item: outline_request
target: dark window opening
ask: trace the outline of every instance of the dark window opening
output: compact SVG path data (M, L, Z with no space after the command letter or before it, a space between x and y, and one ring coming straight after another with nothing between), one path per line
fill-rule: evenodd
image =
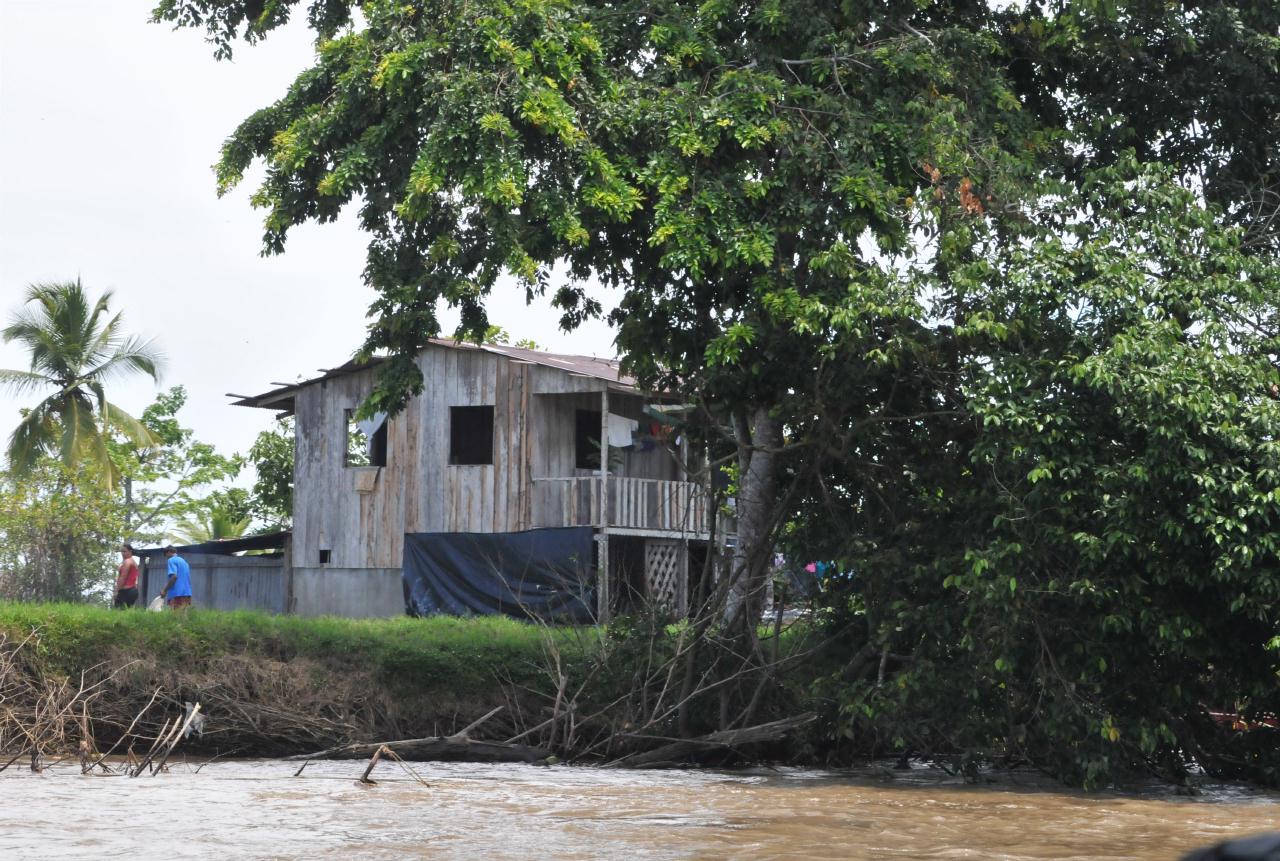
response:
M600 411L584 410L577 410L575 418L575 468L599 470L600 466L600 440L602 415Z
M327 549L319 549L319 564L329 564L331 557L331 550Z
M449 464L454 465L489 465L493 463L494 407L489 406L450 407L450 451Z
M356 411L348 409L344 412L346 428L346 446L344 460L345 465L349 467L372 466L385 466L387 458L387 431L388 423L385 415L379 413L369 420L356 420Z

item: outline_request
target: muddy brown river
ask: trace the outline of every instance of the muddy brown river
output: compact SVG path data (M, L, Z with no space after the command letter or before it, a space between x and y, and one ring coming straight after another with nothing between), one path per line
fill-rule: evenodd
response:
M1133 859L1171 861L1193 847L1280 827L1280 795L1214 785L1198 798L1185 798L1156 787L1124 794L1087 795L1060 790L1030 774L982 786L968 786L932 769L851 773L804 770L624 772L585 768L458 764L413 764L413 771L430 786L423 786L396 763L379 763L373 788L357 784L363 762L316 762L295 779L296 763L265 761L174 763L168 773L150 777L81 776L70 762L37 775L12 769L0 775L0 858L471 859L864 859Z

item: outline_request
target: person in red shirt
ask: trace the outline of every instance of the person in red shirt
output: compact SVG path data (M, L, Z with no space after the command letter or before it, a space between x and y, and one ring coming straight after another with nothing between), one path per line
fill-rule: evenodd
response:
M131 545L126 543L121 548L122 561L118 570L113 608L131 608L136 604L139 596L138 589L138 565Z

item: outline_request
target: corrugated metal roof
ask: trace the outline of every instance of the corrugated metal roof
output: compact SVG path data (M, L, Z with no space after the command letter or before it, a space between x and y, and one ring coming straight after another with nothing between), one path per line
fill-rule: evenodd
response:
M429 341L431 345L450 349L477 350L503 356L512 360L530 363L577 375L599 379L618 387L639 391L635 378L621 374L619 360L588 356L552 353L539 350L496 344L477 344L437 338ZM292 412L294 394L300 389L332 378L373 368L385 360L375 358L367 362L358 363L353 360L335 368L329 369L319 376L275 389L262 394L248 397L230 394L234 398L233 405L271 409Z
M284 548L291 536L291 531L287 531L236 538L214 540L200 543L175 546L175 550L180 553L215 555L228 555L251 550L279 550ZM137 556L147 558L162 556L164 552L163 546L151 548L139 548L134 551Z
M588 356L552 353L539 350L496 344L478 345L466 342L456 342L451 339L431 339L431 344L458 349L475 349L572 373L601 379L631 388L636 388L636 381L632 378L621 374L619 360Z

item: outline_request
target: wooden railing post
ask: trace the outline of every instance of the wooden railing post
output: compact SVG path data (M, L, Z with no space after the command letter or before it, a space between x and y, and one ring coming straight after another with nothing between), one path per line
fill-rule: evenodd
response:
M609 394L607 385L601 390L601 434L599 450L600 454L600 498L598 570L597 622L605 625L609 620L610 605L609 548L609 440L608 436L609 414Z

